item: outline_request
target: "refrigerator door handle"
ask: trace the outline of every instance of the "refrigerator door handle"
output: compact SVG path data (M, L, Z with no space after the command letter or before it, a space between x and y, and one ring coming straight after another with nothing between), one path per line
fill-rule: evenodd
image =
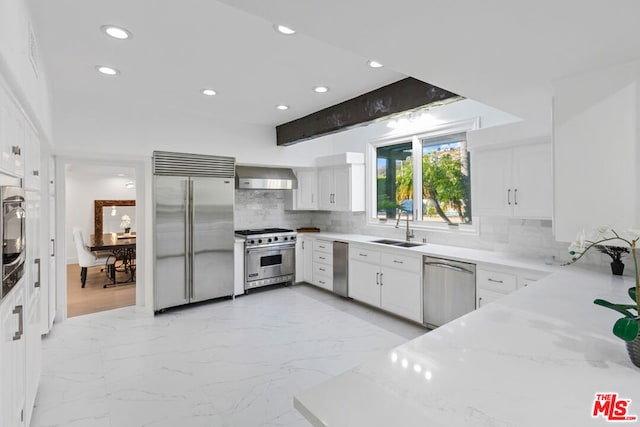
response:
M194 191L194 182L190 177L189 182L189 226L189 251L190 267L189 285L190 293L189 298L192 299L194 298L194 285L193 276L195 255L194 252L194 222L195 218L194 209L195 204Z
M190 183L188 179L185 183L185 214L184 231L185 239L184 243L185 249L185 283L184 294L185 300L189 300L190 275L190 253L189 249L190 245L189 228L189 221L190 215L189 211L190 207L189 203L190 195L189 189L190 187Z

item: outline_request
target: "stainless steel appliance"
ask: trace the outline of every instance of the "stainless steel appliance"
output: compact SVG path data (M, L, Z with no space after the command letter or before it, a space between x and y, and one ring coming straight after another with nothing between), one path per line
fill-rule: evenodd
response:
M2 202L2 208L0 212L0 223L3 248L2 267L2 286L0 292L0 299L9 293L22 277L24 273L25 254L25 193L20 187L10 186L0 187L0 199Z
M154 310L157 312L166 308L233 295L234 282L233 267L234 261L233 254L234 240L233 225L235 158L177 153L154 152L154 245L155 249Z
M476 285L475 278L476 268L475 264L431 257L424 257L423 292L423 324L432 327L438 327L475 309L476 293Z
M348 297L348 243L335 241L333 243L333 292L344 297Z
M295 273L295 248L296 234L293 230L277 228L237 230L235 235L245 239L245 281L244 288L246 294L250 289L280 283L288 283L293 282Z
M237 189L256 189L279 190L289 190L297 188L297 178L291 169L283 168L253 167L239 166L236 169Z

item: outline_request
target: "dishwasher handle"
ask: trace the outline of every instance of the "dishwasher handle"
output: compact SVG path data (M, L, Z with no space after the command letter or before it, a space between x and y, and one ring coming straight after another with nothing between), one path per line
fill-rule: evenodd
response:
M469 274L474 274L474 272L461 267L456 266L440 262L425 262L425 265L428 265L441 268L449 269L454 271L461 272Z

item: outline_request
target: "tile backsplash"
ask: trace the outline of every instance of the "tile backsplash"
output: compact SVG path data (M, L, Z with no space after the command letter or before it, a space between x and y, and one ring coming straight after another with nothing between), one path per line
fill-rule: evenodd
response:
M302 226L310 226L312 223L312 213L304 211L285 211L285 199L286 191L280 190L235 190L235 208L234 215L235 229L248 229L253 228L276 227L295 229Z
M294 229L305 226L315 226L326 232L364 234L399 239L404 239L405 228L396 229L392 227L372 226L367 224L365 212L289 211L284 209L286 192L281 190L237 190L235 197L235 229L271 227L278 227ZM419 230L414 228L415 241L420 241L424 238L430 243L504 252L545 259L555 256L556 262L565 262L569 260L568 243L554 241L551 220L535 220L494 217L481 217L479 224L479 231L477 235L470 234ZM608 266L610 258L593 250L580 262ZM627 268L625 274L634 269Z

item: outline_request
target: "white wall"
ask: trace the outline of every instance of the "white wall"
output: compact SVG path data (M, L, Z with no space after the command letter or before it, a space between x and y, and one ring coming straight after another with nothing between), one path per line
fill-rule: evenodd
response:
M81 227L86 244L94 229L94 200L136 200L136 188L129 189L125 187L125 183L131 180L131 178L114 176L110 177L93 175L84 173L73 173L67 172L66 177L65 217L66 225L66 249L67 263L77 263L77 254L73 240L72 231L75 226ZM130 174L134 175L136 171L132 170Z
M640 223L640 185L638 171L640 164L640 109L638 103L640 96L640 60L625 64L577 76L555 83L554 109L555 211L554 217L556 238L561 241L572 241L580 229L588 231L606 223L620 230L639 227Z

